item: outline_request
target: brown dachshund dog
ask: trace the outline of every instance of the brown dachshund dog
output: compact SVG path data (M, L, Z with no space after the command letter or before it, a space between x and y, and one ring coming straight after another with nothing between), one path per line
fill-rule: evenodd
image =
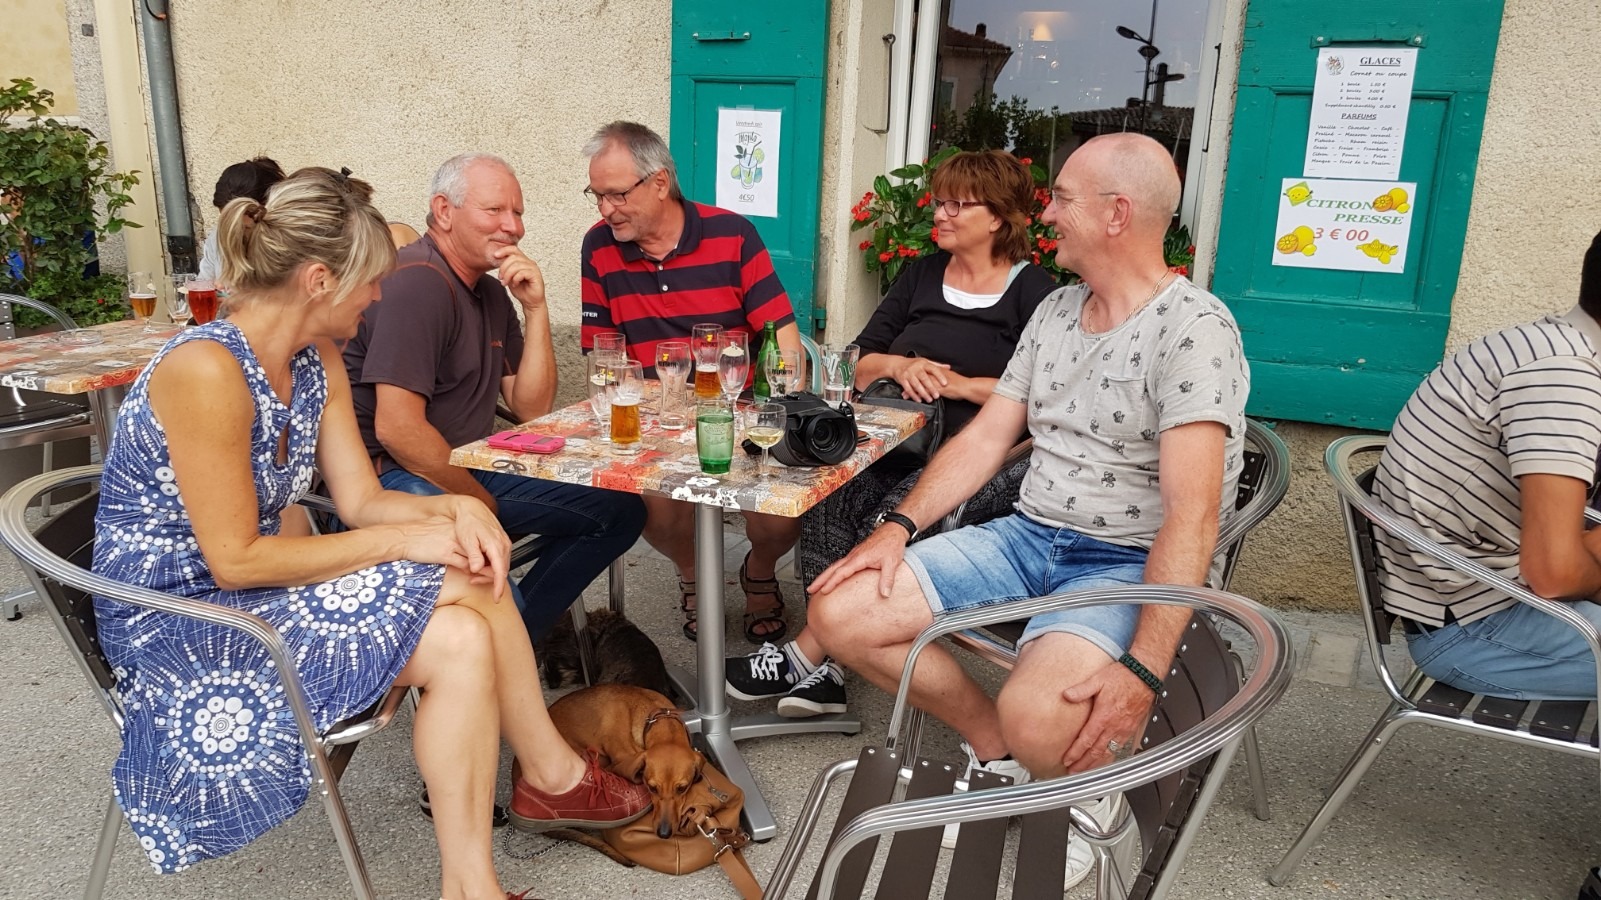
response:
M550 717L558 730L578 754L597 749L610 771L647 786L654 800L658 836L666 839L685 826L687 793L691 785L701 780L705 757L691 746L688 732L670 699L656 691L624 684L600 684L570 693L549 706Z

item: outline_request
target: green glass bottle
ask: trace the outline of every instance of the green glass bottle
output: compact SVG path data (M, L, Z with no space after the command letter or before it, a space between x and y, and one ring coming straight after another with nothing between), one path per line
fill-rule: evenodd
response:
M769 359L777 357L779 350L776 338L775 322L768 321L764 327L760 349L754 357L755 373L753 387L753 394L756 402L768 402L770 398L770 388L766 372Z

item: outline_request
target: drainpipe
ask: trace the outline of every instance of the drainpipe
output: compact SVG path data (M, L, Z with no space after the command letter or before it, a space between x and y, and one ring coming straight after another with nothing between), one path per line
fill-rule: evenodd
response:
M192 272L197 270L196 246L189 202L189 191L178 104L169 24L167 0L138 0L158 160L166 244L174 272Z

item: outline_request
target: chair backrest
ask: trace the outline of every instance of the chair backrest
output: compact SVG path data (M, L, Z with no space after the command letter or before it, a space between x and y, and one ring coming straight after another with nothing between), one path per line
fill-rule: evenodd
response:
M1217 714L1241 689L1229 657L1227 645L1205 615L1196 615L1164 682L1164 692L1155 707L1144 740L1144 748L1156 747L1200 725L1207 717ZM1143 855L1130 895L1131 900L1146 900L1171 862L1182 856L1173 854L1193 812L1205 813L1195 802L1220 756L1214 753L1168 775L1124 793L1141 832Z
M34 567L23 561L23 568L39 596L44 599L58 630L110 715L120 723L122 713L120 703L114 692L116 680L98 637L93 599L88 593L42 574ZM86 569L91 565L95 535L94 520L98 502L98 477L93 492L46 520L32 535L44 548L68 565ZM13 499L24 504L32 503L33 495Z
M1235 512L1218 532L1217 548L1223 555L1223 569L1217 588L1228 590L1246 536L1275 510L1287 493L1289 482L1289 453L1285 444L1271 429L1252 419L1247 419L1245 446L1236 495Z

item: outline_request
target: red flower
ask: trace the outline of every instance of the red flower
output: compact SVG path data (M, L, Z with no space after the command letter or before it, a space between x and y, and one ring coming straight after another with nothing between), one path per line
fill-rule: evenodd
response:
M863 240L859 245L859 250L866 251L872 244L872 240Z
M937 244L939 237L939 232L937 226L931 230L930 235L930 240Z
M1022 157L1019 161L1026 166L1032 164L1032 159L1028 157Z
M929 205L931 201L931 193L925 192L918 200L916 204L918 208L923 208Z
M1032 255L1033 261L1036 265L1041 263L1041 256L1039 252L1035 252Z
M1187 276L1189 273L1189 268L1185 265L1181 265L1177 266L1169 266L1169 271L1180 275Z
M893 258L894 254L889 252L883 252L879 254L879 261L882 263L887 263Z

